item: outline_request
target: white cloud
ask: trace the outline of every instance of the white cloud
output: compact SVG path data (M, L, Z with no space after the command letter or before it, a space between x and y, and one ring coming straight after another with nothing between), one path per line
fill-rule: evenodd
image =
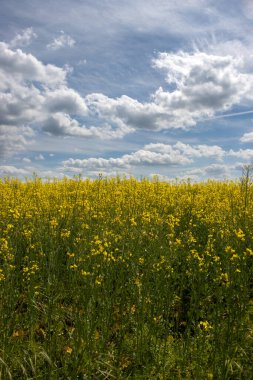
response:
M5 166L0 166L0 175L3 176L12 176L23 175L27 175L28 173L28 171L24 169L15 167L16 166L7 165L3 165Z
M24 53L21 49L13 50L10 49L7 44L0 42L0 79L1 77L0 89L6 90L8 87L13 86L18 82L29 81L27 82L37 81L47 86L56 86L60 84L64 84L66 79L66 71L63 69L51 64L44 64L31 54Z
M28 135L27 131L32 131L30 127L34 124L41 125L42 130L52 135L61 136L94 137L105 139L120 138L134 130L119 120L117 126L111 126L108 122L104 122L99 126L85 126L70 115L77 115L77 117L82 117L87 115L89 111L85 101L77 92L67 86L66 80L67 70L53 65L45 65L32 55L27 54L20 50L11 50L8 45L0 42L0 135L1 155L18 151L27 144Z
M30 159L26 157L25 157L21 160L26 163L31 163L31 159Z
M157 173L151 173L149 176L150 179L151 177L151 180L158 180L160 182L168 182L172 180L172 178L168 177L168 176Z
M243 134L243 135L240 139L241 142L246 143L253 142L253 132L251 132L247 133Z
M101 172L105 173L114 172L130 172L136 168L141 166L143 171L147 166L154 167L168 167L173 168L171 175L183 179L189 178L193 180L199 180L207 177L212 178L226 178L232 175L230 171L236 169L235 165L224 160L233 156L245 160L253 159L253 150L243 150L235 151L231 150L227 151L216 145L192 145L183 143L179 141L172 145L168 144L156 143L147 144L141 149L134 152L117 157L111 157L107 158L99 157L92 157L85 159L75 159L71 158L63 162L64 170L68 172L92 174ZM198 167L202 158L207 158L210 163L206 166ZM176 174L175 170L176 166L181 167L179 175ZM161 179L165 175L160 173ZM192 167L195 162L197 167ZM222 162L217 164L217 160ZM212 162L214 159L216 162Z
M139 150L133 153L128 154L118 158L111 158L113 157L107 159L103 158L90 158L81 160L79 159L70 159L63 162L64 166L68 168L76 167L81 168L97 169L102 168L130 168L131 166L144 165L179 165L188 164L192 161L186 157L181 156L176 153L178 152L171 152L171 154L163 153L165 154L144 150Z
M253 5L251 0L242 0L242 9L244 13L244 14L248 19L252 20L253 18Z
M43 124L43 131L56 136L67 136L84 137L88 138L93 137L97 137L101 139L105 139L122 138L126 133L125 128L119 129L114 129L109 125L105 124L104 126L100 127L96 127L92 126L88 127L79 123L76 119L71 118L68 114L59 112L50 116Z
M87 64L87 60L86 59L82 59L78 61L77 65L79 66L86 65Z
M45 160L44 156L40 153L39 155L35 156L35 160L40 161Z
M217 35L212 35L212 39L200 39L194 44L195 51L200 52L205 52L208 54L224 57L227 56L233 57L234 60L240 62L239 66L241 73L252 74L253 70L253 46L252 39L245 35L241 38L230 38L225 40L216 36Z
M1 156L15 152L23 148L27 144L27 140L33 135L31 127L34 123L44 125L45 129L49 128L47 122L51 119L57 118L59 113L76 114L83 117L87 112L87 108L83 98L75 91L67 87L66 80L66 70L53 65L45 65L32 55L24 53L20 50L11 50L6 43L0 43L0 140ZM73 128L73 122L66 125L62 134L84 136L85 134L82 128ZM71 120L71 116L66 116L65 120ZM85 135L92 135L92 129ZM70 131L66 130L69 126Z
M53 50L57 50L66 47L72 47L75 45L76 41L70 36L61 31L61 35L53 40L52 42L47 45L48 48Z
M12 50L6 43L0 43L0 124L2 128L0 132L1 144L9 147L1 149L11 152L11 145L13 141L13 150L26 144L28 137L24 135L25 127L39 126L43 131L56 136L94 137L102 139L123 138L126 134L139 130L146 130L155 131L179 128L188 129L194 126L202 119L209 118L228 110L234 106L251 100L253 87L253 75L245 69L244 56L240 59L229 55L224 56L211 53L196 52L192 53L160 53L153 61L153 66L164 72L167 83L166 89L161 87L152 95L149 102L142 102L125 95L113 99L100 93L91 93L84 98L74 90L68 87L67 80L68 68L62 68L52 65L45 65L31 54L27 54L20 50ZM168 157L160 157L167 154L173 159L174 155L179 153L186 160L196 157L215 157L222 159L224 155L223 149L216 146L211 147L206 145L190 146L186 144L179 143L174 146L153 147L149 146L147 152L137 159L137 151L128 163L139 159L142 163L154 160L170 162ZM11 128L19 128L20 137L15 139ZM251 134L247 134L242 137L243 142L252 138ZM81 122L85 115L87 125ZM92 125L88 125L87 120L93 120ZM62 37L66 36L63 32Z
M240 103L250 96L253 86L253 74L242 73L242 63L240 59L228 55L224 56L209 54L202 52L186 53L182 51L177 53L160 53L157 58L153 60L153 66L165 72L167 84L176 86L175 91L164 91L163 88L159 88L154 95L154 102L164 108L172 117L172 125L180 125L188 127L194 125L203 118L211 117L217 113L226 111L236 104Z
M70 172L75 173L81 175L83 179L84 178L83 175L87 175L89 177L85 177L87 178L91 177L96 178L101 176L104 177L114 177L114 178L118 176L126 178L130 178L131 176L131 174L125 171L124 170L124 169L117 168L117 170L103 169L105 168L98 170L91 170L85 171L83 174L82 170L76 168L72 168ZM74 171L73 170L73 169L77 169L76 172Z
M161 87L153 94L150 102L143 103L124 95L116 99L110 98L102 94L88 94L85 99L87 106L91 115L120 129L127 128L134 130L140 129L157 130L179 128L188 129L195 126L197 122L229 110L235 105L245 103L252 97L253 83L253 74L245 72L242 60L229 55L224 56L198 52L191 53L180 52L176 53L160 53L157 58L153 60L153 66L158 69L164 71L169 87L165 90Z
M64 167L69 169L74 168L82 168L95 169L97 170L103 168L125 168L129 169L133 166L148 165L184 165L189 164L193 161L185 155L178 149L172 146L167 146L167 150L162 152L153 150L151 145L150 150L148 144L142 149L137 151L130 154L126 154L120 157L103 158L101 157L97 158L77 159L70 158L70 159L63 162Z
M214 164L212 164L204 168L204 172L209 176L222 176L226 177L228 174L228 166L226 165Z
M46 132L50 133L51 135L62 136L78 136L89 137L92 135L92 131L87 130L86 127L82 128L77 120L73 119L71 119L69 115L64 113L59 113L59 112L51 116L44 122L43 126L43 130Z
M188 170L182 175L178 177L181 179L186 181L190 179L190 181L195 182L199 181L205 177L205 171L206 170L197 168L195 169Z
M11 48L27 46L31 43L33 39L37 38L37 34L34 32L32 27L22 30L20 34L18 34L10 41L9 45Z
M28 165L23 168L20 168L13 165L0 165L0 177L5 177L3 176L19 178L23 179L25 177L33 177L36 173L40 178L45 179L59 178L60 179L67 177L68 177L68 175L60 171L60 168L56 168L55 170L52 170L45 168L40 164L39 166L28 166ZM26 161L24 162L28 163L30 162Z
M87 114L87 107L85 103L83 98L75 91L65 86L66 87L62 86L54 90L46 90L45 95L44 107L51 113L64 112L70 114L77 114L83 116Z
M115 125L120 129L124 129L126 133L132 132L136 129L159 129L160 123L165 119L166 115L162 108L152 103L141 103L136 100L124 95L116 99L110 98L102 94L97 94L93 93L86 96L85 101L91 115L105 121L110 124Z
M27 138L29 138L33 136L31 129L28 127L22 127L22 126L18 128L13 126L5 125L0 125L0 158L7 156L13 155L13 151L17 152L23 150L28 143Z
M207 179L223 179L232 178L233 176L233 170L238 168L233 165L227 164L223 164L211 163L210 165L193 168L195 169L186 170L183 175L179 175L179 178L185 180L189 179L192 181L196 182L201 181Z
M223 179L230 178L232 177L231 166L226 164L217 164L213 163L215 164L211 164L204 167L191 169L186 171L184 175L179 175L178 179L185 180L191 179L189 180L196 182L207 179Z
M235 170L240 171L243 176L244 171L245 173L245 167L250 163L240 162L236 162L235 166L234 167Z
M162 153L169 153L173 151L177 151L178 153L188 157L194 158L209 157L213 157L219 160L221 160L225 154L225 151L220 147L216 145L211 146L207 145L194 145L192 146L178 141L177 143L173 145L158 143L153 143L146 145L145 144L144 150L145 149Z
M234 149L230 149L227 154L228 156L235 157L248 161L253 161L253 150L251 149L240 149L237 151L232 150Z
M86 101L75 91L67 87L66 80L67 70L51 65L45 65L32 55L24 53L20 50L15 51L10 49L8 45L0 42L0 125L5 126L19 127L21 133L21 126L26 125L26 126L40 123L44 131L48 132L53 135L88 137L94 136L100 138L121 138L128 133L135 130L120 119L120 115L124 118L124 103L126 99L131 103L133 110L132 116L126 114L126 117L136 119L136 123L143 117L148 121L150 112L145 116L139 109L149 110L150 106L145 106L132 99L125 97L122 98L122 104L118 105L119 117L115 117L104 109L105 119L100 126L84 126L69 115L85 116L88 112ZM25 145L26 140L24 136L17 138L9 131L7 140L6 137L7 131L5 127L5 134L1 133L2 144L8 145L8 151L11 151L11 141L13 141L13 150L17 151L17 139L21 145ZM92 95L91 108L88 113L92 114L96 106L96 95ZM113 104L118 102L112 100Z

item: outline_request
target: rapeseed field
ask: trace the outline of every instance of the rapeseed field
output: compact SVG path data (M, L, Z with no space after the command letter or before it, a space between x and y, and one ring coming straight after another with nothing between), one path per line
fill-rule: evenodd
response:
M194 184L187 182L165 182L119 178L90 180L71 179L43 181L36 177L25 182L14 179L2 179L0 183L0 379L67 379L222 379L252 379L253 339L253 188L248 176L240 180L223 182L210 181Z

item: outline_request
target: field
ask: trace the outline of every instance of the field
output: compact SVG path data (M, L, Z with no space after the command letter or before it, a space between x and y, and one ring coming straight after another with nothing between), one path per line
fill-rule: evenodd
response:
M211 181L195 184L184 182L163 183L156 180L115 179L99 178L95 180L68 179L43 182L38 178L24 182L13 179L5 179L0 182L0 379L64 379L202 379L252 379L253 337L253 187L247 174L241 180L228 182Z

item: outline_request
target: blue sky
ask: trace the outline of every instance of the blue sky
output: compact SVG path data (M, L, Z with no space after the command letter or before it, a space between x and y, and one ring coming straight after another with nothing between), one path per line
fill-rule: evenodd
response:
M161 179L190 178L194 181L210 179L240 178L243 166L253 162L253 43L251 38L253 23L253 4L251 0L232 1L194 0L179 2L172 0L108 0L103 2L95 0L51 0L44 3L36 0L30 1L6 0L0 4L0 176L29 177L36 173L43 178L80 175L96 179L99 173L110 176L119 175L132 175L138 177L158 175Z

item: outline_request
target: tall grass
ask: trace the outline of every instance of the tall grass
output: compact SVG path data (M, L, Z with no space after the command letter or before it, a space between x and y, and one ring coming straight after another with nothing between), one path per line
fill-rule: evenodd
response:
M38 178L25 182L5 178L0 184L0 379L220 379L252 379L253 331L253 193L250 179L244 176L240 182L172 183L129 179L67 180L43 182Z

